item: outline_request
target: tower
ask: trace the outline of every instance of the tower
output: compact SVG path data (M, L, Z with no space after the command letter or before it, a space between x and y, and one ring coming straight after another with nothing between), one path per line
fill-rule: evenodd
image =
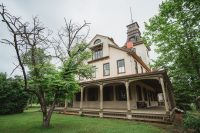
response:
M127 42L131 41L133 44L138 42L141 41L141 34L139 28L139 26L137 22L133 22L135 23L132 23L128 25L127 26Z
M137 22L134 22L128 25L127 26L127 40L125 44L125 47L136 53L143 61L148 67L149 65L150 60L149 55L150 47L145 45L143 41L142 42L141 33L139 29L139 26Z

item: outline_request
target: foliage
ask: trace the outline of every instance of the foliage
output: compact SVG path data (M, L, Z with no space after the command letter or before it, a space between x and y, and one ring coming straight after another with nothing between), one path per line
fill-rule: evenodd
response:
M185 129L193 129L198 133L200 132L200 114L199 116L192 113L187 112L184 117L184 123L183 124Z
M26 107L28 98L28 94L27 93L23 91L22 82L21 84L22 80L20 77L11 78L7 78L7 75L3 73L0 73L0 114L8 114L19 113L23 112L24 108Z
M200 47L199 43L200 33L200 7L199 9L200 4L199 0L190 0L192 1L184 0L168 0L163 2L160 6L159 14L151 18L148 23L145 24L146 30L145 34L146 43L154 46L155 50L158 54L158 58L154 62L153 66L158 69L167 69L172 81L174 89L176 101L178 106L184 109L187 109L189 104L193 102L194 103L197 96L200 95Z

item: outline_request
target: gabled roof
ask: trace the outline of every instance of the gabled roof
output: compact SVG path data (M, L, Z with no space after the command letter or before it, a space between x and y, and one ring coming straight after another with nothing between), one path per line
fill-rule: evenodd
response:
M114 39L110 37L98 34L96 34L93 38L89 43L89 44L94 41L94 39L98 37L98 36L101 37L105 38L109 40L114 44L117 46L118 46L114 41Z

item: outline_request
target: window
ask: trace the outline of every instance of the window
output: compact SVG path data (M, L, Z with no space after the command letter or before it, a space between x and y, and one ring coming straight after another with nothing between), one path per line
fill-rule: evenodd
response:
M136 48L132 48L131 50L136 53Z
M116 100L121 101L126 101L127 99L126 94L126 90L125 85L117 85L116 88Z
M103 53L102 49L98 49L93 51L93 57L92 55L93 60L103 57Z
M96 39L94 43L95 44L100 44L101 42L101 40L100 39Z
M88 91L87 95L88 93L87 97L88 101L97 101L98 99L98 88L88 88L87 92Z
M110 67L109 63L105 63L107 64L103 64L103 75L106 76L110 75Z
M106 101L112 101L113 99L113 86L105 86L103 89L103 100Z
M120 59L122 60L117 60L118 73L120 74L121 73L125 73L125 64L124 59Z
M136 74L138 74L138 70L137 61L135 61L135 70Z
M92 69L93 70L92 77L95 78L96 78L96 66L93 66Z
M143 73L143 67L141 65L141 73Z
M147 92L146 88L143 88L144 100L147 101Z
M142 94L141 87L138 85L136 85L137 96L137 100L140 101L142 101Z

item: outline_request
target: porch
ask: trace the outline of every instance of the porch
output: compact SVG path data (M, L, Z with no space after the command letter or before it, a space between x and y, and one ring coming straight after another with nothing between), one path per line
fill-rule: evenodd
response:
M80 92L76 94L74 98L72 107L65 107L65 114L77 114L81 115L102 117L115 118L129 119L149 121L170 122L173 118L173 111L175 104L170 84L164 72L158 73L149 73L120 77L113 79L106 79L102 81L96 81L81 83L82 87Z

